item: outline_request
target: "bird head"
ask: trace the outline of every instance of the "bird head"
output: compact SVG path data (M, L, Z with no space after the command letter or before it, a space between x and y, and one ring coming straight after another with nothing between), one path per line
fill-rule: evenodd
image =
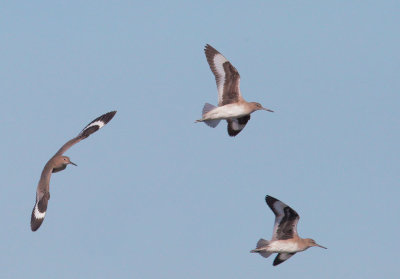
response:
M327 249L327 248L316 243L315 240L307 238L306 240L305 238L306 243L308 247L318 247L322 248Z
M62 165L66 165L71 164L75 166L77 166L76 164L71 161L69 157L65 156L61 156L60 158L61 158L60 162Z
M264 108L261 104L256 102L252 102L251 104L252 104L254 110L252 111L261 110L266 110L264 111L274 112L274 111L267 108Z

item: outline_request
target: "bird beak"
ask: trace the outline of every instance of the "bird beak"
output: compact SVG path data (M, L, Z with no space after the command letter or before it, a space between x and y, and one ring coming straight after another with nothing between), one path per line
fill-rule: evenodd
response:
M327 249L327 248L318 244L315 244L315 246L325 249Z
M75 166L76 166L78 165L70 161L70 165L71 164Z
M275 112L274 111L267 108L262 108L263 110L271 112Z

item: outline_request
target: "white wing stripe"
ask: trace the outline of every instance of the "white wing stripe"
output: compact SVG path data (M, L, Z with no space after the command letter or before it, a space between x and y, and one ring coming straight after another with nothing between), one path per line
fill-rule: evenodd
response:
M34 213L35 218L38 219L43 219L45 216L46 212L41 213L38 209L38 203L36 203Z
M223 87L225 82L225 72L223 66L224 63L229 61L221 54L216 54L213 59L214 65L215 65L215 69L218 75L218 82L217 86L218 90L219 103L222 102Z
M88 129L90 127L95 126L99 126L99 129L103 127L105 125L103 121L96 121L90 124L86 127L85 128L84 130Z

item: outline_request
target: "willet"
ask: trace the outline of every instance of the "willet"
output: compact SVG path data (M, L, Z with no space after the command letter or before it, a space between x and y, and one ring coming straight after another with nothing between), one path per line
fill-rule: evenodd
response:
M31 214L31 227L32 231L36 231L41 225L44 219L46 213L48 202L50 198L49 187L51 174L57 172L64 170L68 164L72 164L76 166L76 164L70 161L70 158L66 156L62 156L67 150L75 144L88 137L108 123L113 118L117 111L113 111L102 115L91 122L74 138L65 143L57 152L46 164L41 174L36 193L36 202Z
M275 214L275 221L272 240L268 241L262 238L258 241L256 249L249 251L252 253L258 253L265 258L269 257L273 253L278 253L273 263L274 267L275 266L287 260L297 252L303 251L311 247L315 246L328 249L318 244L312 239L303 239L298 236L297 229L297 224L300 218L296 211L295 211L287 205L280 201L272 197L267 195L265 199L268 205Z
M204 105L202 113L202 119L197 120L196 122L204 122L209 126L215 128L223 118L229 123L227 127L229 136L235 136L240 133L250 119L250 114L255 111L262 110L273 112L272 110L265 108L259 103L255 102L246 102L243 98L240 89L240 75L236 69L224 56L211 46L207 44L205 47L205 54L209 65L215 77L218 91L218 107L207 103Z

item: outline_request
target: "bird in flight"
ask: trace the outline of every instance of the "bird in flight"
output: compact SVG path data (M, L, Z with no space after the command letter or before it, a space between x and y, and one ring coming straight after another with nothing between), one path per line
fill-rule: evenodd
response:
M102 115L91 122L75 137L64 144L50 160L46 164L41 174L36 193L36 201L31 216L31 230L36 231L41 225L46 214L48 202L50 198L49 186L50 182L51 174L57 172L64 170L68 164L77 165L71 161L69 157L63 155L67 150L75 144L88 137L108 123L113 118L117 111L112 111Z
M236 69L224 56L211 46L207 44L205 47L205 54L209 65L215 77L218 91L218 107L207 103L204 105L202 113L202 118L195 122L203 122L209 126L214 128L219 124L220 120L225 119L229 125L227 127L229 136L235 136L240 133L250 119L250 114L258 110L263 110L273 112L272 110L263 107L260 103L254 102L248 102L243 99L240 89L240 75Z
M252 253L258 253L265 258L269 257L272 253L278 253L273 263L274 266L278 265L285 261L298 252L303 251L311 247L318 247L326 249L327 248L318 244L312 239L307 238L305 239L299 237L297 231L297 224L300 218L296 211L295 211L290 207L277 199L267 195L265 199L268 205L275 215L275 221L272 239L268 241L264 239L260 239L257 244L256 249L249 251Z

